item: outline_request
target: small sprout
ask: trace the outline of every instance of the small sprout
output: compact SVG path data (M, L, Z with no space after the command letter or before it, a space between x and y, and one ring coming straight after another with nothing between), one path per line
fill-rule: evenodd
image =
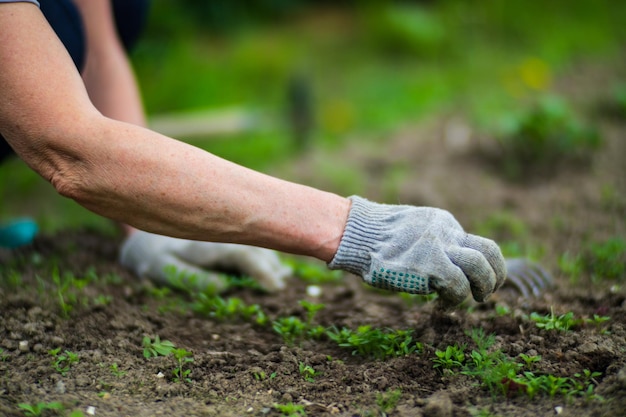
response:
M575 313L571 312L558 316L555 315L552 307L550 315L543 316L535 312L531 312L530 319L535 322L538 328L548 330L567 331L576 326L581 324L582 320L573 318Z
M61 348L57 348L49 351L48 353L53 357L52 365L53 369L60 373L61 375L65 376L70 369L72 365L79 362L78 354L76 354L67 350L66 349L64 353L60 354Z
M117 363L114 363L110 365L109 369L110 369L112 374L117 377L119 378L123 377L126 373L126 372L120 370Z
M458 345L456 344L447 346L445 350L436 350L435 352L436 358L432 359L435 364L434 367L436 368L440 367L444 369L448 369L461 368L465 361L465 345Z
M46 410L50 410L63 411L65 407L59 402L51 402L49 403L39 402L35 404L23 403L18 404L18 406L23 412L25 416L34 417L38 417L43 415Z
M286 344L291 345L305 333L307 327L305 323L298 318L293 316L283 317L279 318L273 322L273 328L275 332L281 335Z
M539 362L542 359L540 355L529 355L522 353L521 352L518 356L524 361L526 368L531 369L533 368L535 363Z
M376 398L376 403L379 408L382 417L387 417L389 413L395 409L400 398L402 393L401 389L392 390L388 389L385 393L377 393Z
M319 372L315 371L314 368L309 365L307 365L303 362L299 362L299 371L306 381L311 382L315 382L314 377L319 375Z
M145 336L142 341L143 351L143 356L147 359L154 357L163 356L167 356L172 353L175 348L175 346L171 341L167 340L161 341L158 334L153 342L149 336Z
M298 416L302 417L306 416L305 406L300 404L295 404L291 402L286 404L275 404L273 405L276 410L284 416L291 417L298 417Z
M361 326L355 331L343 327L340 331L335 326L325 332L327 336L341 347L352 349L352 353L383 360L392 357L405 356L417 351L422 351L422 344L413 341L412 334L413 330L393 330L389 329L383 330L377 328L373 329L369 326Z
M178 348L173 350L173 355L176 361L177 365L173 372L175 382L191 382L189 376L192 370L188 369L184 369L184 365L188 364L193 362L192 353L182 348Z

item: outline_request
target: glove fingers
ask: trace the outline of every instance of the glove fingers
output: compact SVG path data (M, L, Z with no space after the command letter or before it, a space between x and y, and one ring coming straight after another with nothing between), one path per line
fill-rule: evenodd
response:
M258 282L265 290L274 291L284 288L284 281L291 273L291 269L283 265L276 252L268 249L244 245L206 242L192 242L184 248L185 250L178 253L179 257L197 265L207 268L225 268L232 269L240 273L251 277Z
M292 271L289 267L283 264L279 257L275 252L268 250L264 250L259 252L254 260L243 267L243 272L248 274L261 284L267 291L275 291L285 288L285 280L291 275Z
M451 261L461 269L469 282L474 299L479 302L484 301L495 290L497 283L495 274L491 266L485 257L478 251L472 249L457 247L449 249L447 253Z
M163 254L160 258L154 259L149 268L140 274L158 285L163 285L188 291L191 290L204 291L208 290L217 293L223 291L227 286L227 282L220 274L208 271L186 262L171 254ZM167 272L173 268L175 272Z
M481 237L476 235L468 234L464 242L463 246L480 252L489 264L495 275L495 285L492 291L496 291L505 281L507 274L506 262L498 245L492 240Z
M456 265L446 258L448 262L444 264L439 264L436 273L430 277L429 282L430 288L437 292L442 302L449 306L455 306L463 302L467 297L470 292L470 285L463 271Z

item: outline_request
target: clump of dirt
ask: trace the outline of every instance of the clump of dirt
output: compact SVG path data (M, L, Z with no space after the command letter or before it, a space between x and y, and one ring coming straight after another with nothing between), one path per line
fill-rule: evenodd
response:
M193 312L189 295L166 291L138 280L117 264L119 239L88 231L70 231L38 238L32 246L11 252L0 252L0 415L23 416L18 404L61 403L64 411L46 412L50 415L68 415L71 409L102 416L249 416L282 415L277 405L302 407L290 415L325 416L451 416L494 415L519 417L556 414L567 416L620 416L626 406L626 295L623 278L608 280L582 269L576 280L559 268L558 258L564 253L579 254L589 243L626 235L626 122L612 118L597 120L606 142L587 169L576 172L569 170L536 184L510 184L472 157L476 144L453 145L445 139L450 120L441 120L405 130L387 142L385 152L367 153L367 146L355 145L336 156L366 177L367 197L395 202L436 206L451 210L469 231L485 232L497 239L521 239L554 275L555 285L536 298L520 299L514 290L505 288L481 305L469 301L453 311L440 311L437 302L375 290L351 276L319 283L321 296L308 296L309 280L295 275L285 291L267 295L248 287L234 288L222 298L237 297L247 305L257 304L270 320L262 324L245 317L221 319ZM471 335L476 328L495 336L488 352L501 351L505 358L521 362L520 355L542 358L529 366L534 374L567 378L590 373L584 388L592 387L594 395L555 395L540 391L531 399L513 379L498 380L507 392L489 390L481 376L455 368L435 367L437 355L449 347L466 345L465 360L472 361L471 350L481 350ZM298 339L289 344L272 328L271 321L290 316L307 321L303 300L326 305L313 319L316 325L357 330L360 326L409 331L413 341L421 346L410 354L378 359L356 354L327 337ZM173 372L179 364L172 355L144 358L142 339L158 337L192 353L193 361L182 364L189 373L178 383ZM566 332L541 328L530 318L533 312L541 316L573 314L578 321ZM403 181L390 192L384 173L402 165ZM494 223L495 214L504 212L525 225L521 233L511 219ZM78 293L63 292L63 283L71 279L83 287ZM315 168L315 154L299 160L299 169ZM293 178L321 186L303 170ZM76 354L75 360L58 360Z

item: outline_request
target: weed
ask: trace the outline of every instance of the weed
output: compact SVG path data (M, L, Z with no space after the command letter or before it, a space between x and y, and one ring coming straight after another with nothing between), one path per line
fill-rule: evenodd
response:
M175 348L175 346L171 341L167 340L161 341L159 336L157 334L153 342L149 336L145 336L142 341L143 352L143 356L148 359L148 358L162 356L167 356L173 352Z
M304 335L307 328L307 325L298 318L293 316L279 318L273 322L272 326L275 332L281 335L286 344L293 345L295 342L297 340Z
M511 114L506 120L506 125L503 133L499 138L501 149L500 159L504 173L512 180L523 180L530 174L544 173L563 162L575 162L579 164L588 162L594 150L598 149L602 141L596 129L582 124L573 114L566 103L562 99L555 97L545 97L540 99L532 109L518 114Z
M93 304L97 306L105 306L109 305L112 301L113 297L109 295L100 294L93 299Z
M264 371L260 371L258 372L254 372L253 375L254 379L258 381L263 381L267 379L267 375Z
M288 417L302 417L306 416L305 405L295 404L291 402L286 404L273 404L274 408L282 415Z
M538 328L546 330L567 331L576 326L580 325L583 321L579 319L575 319L573 311L559 316L555 315L552 306L551 308L551 314L543 316L535 312L531 312L530 319L535 322Z
M533 368L535 363L541 361L541 356L539 355L529 355L522 353L521 353L517 356L522 359L526 367L526 368L531 369Z
M74 364L79 362L79 358L78 355L65 349L64 353L60 354L61 348L57 348L49 351L48 353L53 357L52 366L54 370L65 376L72 366Z
M595 242L590 244L583 255L582 261L585 269L591 273L593 279L626 279L626 240L620 237L616 237L602 242Z
M10 359L10 355L3 350L5 349L0 348L0 361L4 362Z
M611 279L620 280L626 279L626 240L620 237L615 237L602 242L593 242L589 243L585 246L580 254L574 255L567 253L563 254L559 259L559 266L562 271L570 276L573 281L577 280L582 274L586 272L590 274L593 280Z
M433 358L434 366L436 368L440 367L444 369L448 369L461 368L465 361L465 354L464 352L466 345L458 345L456 344L447 346L445 350L436 350L435 352L436 358Z
M267 324L268 319L266 315L258 304L246 305L242 299L235 297L225 299L221 297L212 295L200 291L195 297L191 305L191 310L197 313L215 318L219 320L236 319L253 320L256 324L261 325Z
M606 316L602 316L595 314L594 314L592 318L585 319L584 321L595 326L598 332L602 334L608 334L609 332L605 329L604 328L604 323L605 323L611 319L610 317Z
M174 380L176 382L191 382L189 376L192 370L188 369L184 369L185 364L193 363L192 353L182 348L178 348L173 350L173 355L177 363L177 367L173 370Z
M70 271L63 274L60 273L58 267L54 265L51 275L56 288L56 295L63 318L69 318L70 314L79 304L79 300L78 293L89 283L89 279L80 279L74 276Z
M112 374L117 377L119 378L123 377L126 373L126 372L120 370L117 363L114 363L110 365L109 369L110 369Z
M19 409L21 409L25 416L33 417L37 417L42 416L45 411L48 410L62 411L65 407L59 402L51 402L47 403L39 402L35 404L23 403L18 404Z
M404 356L423 349L419 342L413 342L412 335L412 330L390 330L372 329L371 326L361 326L355 331L345 328L339 330L334 326L326 332L327 336L332 340L336 342L339 346L352 349L353 356L357 354L382 360L392 357Z
M397 389L393 390L389 389L384 393L377 393L376 398L376 403L379 409L381 417L387 417L388 413L392 412L396 407L402 393L401 389Z
M318 376L319 372L315 371L313 367L309 365L307 365L303 362L299 362L299 371L306 381L311 382L315 382L314 377Z
M313 325L314 318L318 312L326 306L323 304L312 303L302 299L299 303L306 311L306 327L305 331L307 336L313 339L318 339L322 337L326 332L326 328L320 325Z

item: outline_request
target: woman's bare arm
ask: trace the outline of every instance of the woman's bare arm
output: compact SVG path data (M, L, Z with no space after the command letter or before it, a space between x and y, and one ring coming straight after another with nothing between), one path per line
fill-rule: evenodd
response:
M64 48L36 6L26 3L0 4L0 130L22 159L54 186L59 192L98 214L155 233L190 239L241 243L312 256L329 262L335 253L345 226L350 200L336 195L271 177L234 164L194 147L143 128L104 117L91 102L81 78Z

